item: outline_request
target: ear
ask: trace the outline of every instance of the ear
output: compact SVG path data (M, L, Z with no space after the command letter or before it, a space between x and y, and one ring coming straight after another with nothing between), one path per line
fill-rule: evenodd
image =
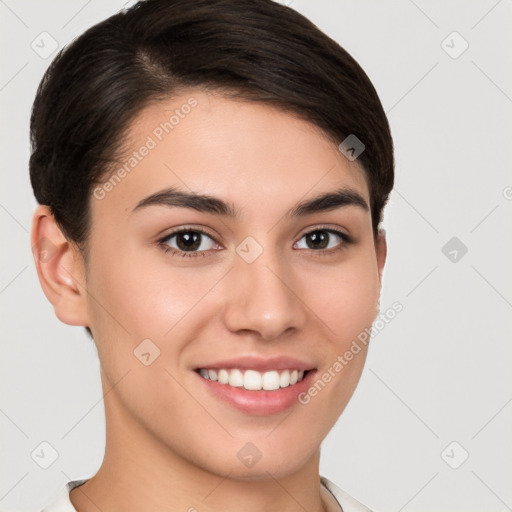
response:
M33 216L31 236L31 243L38 277L44 293L53 306L57 317L63 322L70 325L88 326L87 299L87 293L85 279L85 267L82 256L75 244L68 242L55 220L48 206L40 205L36 210Z
M379 276L380 283L382 286L382 278L384 266L386 261L387 251L387 247L386 234L384 228L379 228L377 236L375 242L375 246Z

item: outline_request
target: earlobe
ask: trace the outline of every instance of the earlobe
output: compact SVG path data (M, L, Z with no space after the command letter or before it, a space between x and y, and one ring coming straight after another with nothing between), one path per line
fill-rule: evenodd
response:
M52 304L58 318L63 322L70 325L88 326L87 303L87 291L85 287L85 270L82 257L76 246L68 241L57 224L48 206L41 205L36 210L33 216L31 239L32 250L39 280L45 295Z

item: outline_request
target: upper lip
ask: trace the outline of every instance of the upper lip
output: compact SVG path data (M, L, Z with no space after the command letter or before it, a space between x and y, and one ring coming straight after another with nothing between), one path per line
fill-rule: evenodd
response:
M263 372L273 370L295 369L304 371L314 369L314 365L289 356L281 356L266 358L251 356L245 356L216 362L210 362L197 366L196 369L234 369L253 370Z

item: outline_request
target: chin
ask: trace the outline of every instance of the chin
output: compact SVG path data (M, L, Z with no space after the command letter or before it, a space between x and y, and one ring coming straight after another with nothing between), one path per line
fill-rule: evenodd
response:
M281 479L296 473L302 469L315 455L319 455L319 446L306 446L299 444L280 444L279 449L275 449L269 441L260 440L248 441L233 440L233 446L209 452L208 460L197 461L199 465L209 472L222 476L229 475L229 479L248 481L267 480L271 477Z

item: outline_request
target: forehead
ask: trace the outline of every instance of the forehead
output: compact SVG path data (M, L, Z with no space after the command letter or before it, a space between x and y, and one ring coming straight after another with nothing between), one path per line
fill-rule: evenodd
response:
M364 171L357 163L347 160L332 141L316 126L292 115L264 104L230 99L197 89L191 89L174 98L152 104L141 111L131 124L124 138L124 153L112 168L112 172L100 186L106 191L101 201L94 201L90 210L115 215L126 215L145 197L170 187L227 198L249 214L255 209L278 213L279 205L290 205L302 198L344 186L354 189L369 202L369 193Z

